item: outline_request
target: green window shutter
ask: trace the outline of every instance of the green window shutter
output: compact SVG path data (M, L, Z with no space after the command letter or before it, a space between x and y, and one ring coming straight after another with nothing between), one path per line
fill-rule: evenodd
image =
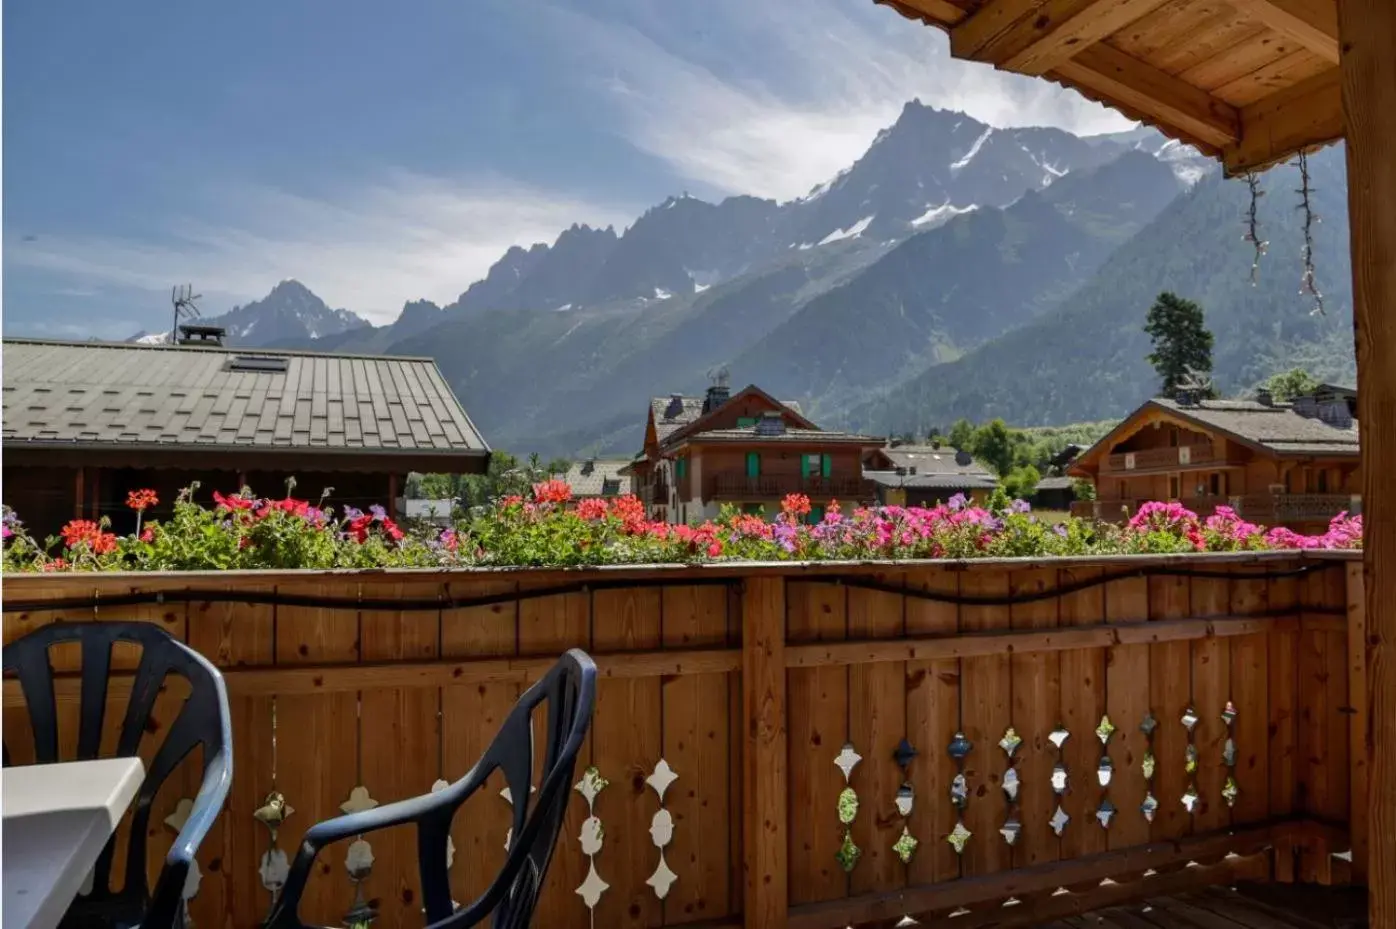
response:
M821 472L823 477L830 477L832 473L832 456L828 454L822 455L821 467L822 471Z
M811 506L811 509L808 519L810 524L814 525L823 521L825 514L825 508L821 505Z
M743 513L750 515L755 515L759 516L764 514L764 506L759 503L749 503L743 505Z
M748 477L758 477L760 474L760 453L752 451L747 453L746 460L746 472Z
M678 478L682 479L686 477L686 458L678 458L676 461L676 474Z
M801 468L801 475L802 479L808 479L810 476L810 465L809 456L806 454L801 454L800 458Z
M755 426L758 420L754 417L742 417L738 419L737 424L738 428L743 428Z

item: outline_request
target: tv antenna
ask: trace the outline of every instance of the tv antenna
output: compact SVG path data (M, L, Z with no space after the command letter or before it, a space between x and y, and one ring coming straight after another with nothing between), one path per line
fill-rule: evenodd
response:
M173 286L171 298L173 309L173 320L170 338L170 345L178 344L178 326L181 318L196 319L200 317L200 312L195 301L201 299L201 295L193 294L191 284Z

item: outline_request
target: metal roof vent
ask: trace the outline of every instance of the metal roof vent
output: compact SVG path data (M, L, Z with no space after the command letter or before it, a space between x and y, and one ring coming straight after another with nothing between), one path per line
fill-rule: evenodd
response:
M183 346L200 346L204 345L222 347L226 331L224 327L198 324L180 324L178 328L177 344Z
M962 468L969 467L973 462L972 456L967 452L963 450L957 450L955 457L955 461L956 465Z

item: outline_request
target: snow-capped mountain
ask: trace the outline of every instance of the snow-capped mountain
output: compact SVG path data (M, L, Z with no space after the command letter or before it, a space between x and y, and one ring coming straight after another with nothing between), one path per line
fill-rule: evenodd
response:
M330 308L316 295L297 280L284 280L275 286L266 297L242 306L236 306L225 314L201 319L202 324L224 327L226 344L252 347L267 347L274 344L314 340L337 335L369 325L366 320L347 310ZM167 344L170 338L169 332L139 334L128 341L148 344Z
M1181 159L1189 151L1157 134L1130 133L1084 138L1053 128L997 129L962 113L937 109L915 100L906 104L895 123L880 133L860 160L804 197L783 203L749 196L733 196L714 204L690 196L672 197L645 212L623 233L573 225L553 243L512 248L448 310L541 309L568 310L614 302L663 300L673 296L689 296L750 271L792 249L877 247L923 232L976 208L1007 206L1029 191L1043 189L1070 173L1091 170L1134 148L1148 149L1161 160ZM1196 166L1180 160L1176 170L1196 173Z

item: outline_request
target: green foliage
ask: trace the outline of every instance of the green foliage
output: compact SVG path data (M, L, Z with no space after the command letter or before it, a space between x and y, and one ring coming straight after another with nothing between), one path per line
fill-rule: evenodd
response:
M1320 385L1320 381L1303 368L1296 367L1287 371L1275 374L1262 383L1262 387L1270 391L1275 401L1283 402L1304 396L1311 396Z
M1041 476L1037 468L1030 463L1013 469L1003 478L1003 490L1011 497L1018 499L1026 499L1034 493Z
M1002 419L995 419L975 431L970 449L975 456L991 468L1001 477L1007 477L1012 470L1016 459L1017 447L1021 439L1005 425Z
M948 437L950 446L958 450L972 451L975 440L975 427L968 419L962 418L954 422Z
M1212 369L1213 334L1206 328L1203 309L1194 302L1167 291L1160 293L1148 313L1144 330L1150 337L1154 350L1146 357L1161 379L1159 396L1170 396L1193 375L1209 374Z
M1088 501L1095 500L1097 495L1095 486L1091 481L1084 479L1074 479L1072 482L1072 489L1075 499Z

